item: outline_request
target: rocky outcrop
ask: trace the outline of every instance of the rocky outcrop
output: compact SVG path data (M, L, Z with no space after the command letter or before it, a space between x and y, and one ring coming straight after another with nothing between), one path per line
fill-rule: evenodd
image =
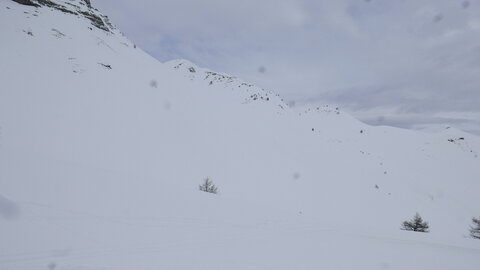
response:
M82 0L86 3L87 7L92 8L91 3L91 1L89 0Z
M74 4L75 3L66 2L67 6L48 0L11 0L19 4L37 7L41 7L44 6L52 8L62 12L74 15L82 16L90 20L91 24L97 28L107 32L111 32L114 28L112 24L109 22L108 17L102 15L97 12L97 10L92 7L90 0L82 0L77 3L81 5ZM86 8L81 6L82 5L87 7Z
M13 1L23 5L27 5L31 6L40 7L40 6L36 1L28 0L11 0Z

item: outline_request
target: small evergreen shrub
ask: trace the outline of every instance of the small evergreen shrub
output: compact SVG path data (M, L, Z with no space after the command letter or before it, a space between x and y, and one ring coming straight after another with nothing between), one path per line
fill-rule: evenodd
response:
M470 235L471 237L476 239L480 239L480 217L478 218L474 218L476 217L472 218L473 226L471 226L470 231Z
M424 221L423 220L419 214L420 213L416 213L412 220L408 221L403 221L401 229L404 230L411 231L422 232L426 233L429 232L429 227L428 222Z
M210 193L217 194L218 190L218 189L208 177L206 179L205 177L203 184L199 185L199 190L202 191Z

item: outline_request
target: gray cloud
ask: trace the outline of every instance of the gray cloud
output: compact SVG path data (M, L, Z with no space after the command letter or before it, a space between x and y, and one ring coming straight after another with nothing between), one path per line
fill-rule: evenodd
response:
M417 114L413 113L409 114L395 114L393 115L389 114L383 115L376 110L375 116L365 112L360 114L359 118L366 123L373 125L378 125L393 126L410 129L422 129L436 131L444 130L445 128L454 126L468 132L475 134L480 135L480 131L477 127L480 125L480 121L478 119L464 118L459 118L452 116L451 117L426 114Z
M470 114L480 111L480 1L442 0L412 0L372 1L341 0L333 1L295 0L233 1L207 0L202 1L192 0L163 1L151 0L133 1L119 0L96 0L94 4L110 16L117 25L135 42L152 55L163 61L179 58L186 58L202 66L232 74L278 92L288 100L295 100L297 104L336 103L358 116L365 110L381 115L387 110L400 116L414 113L425 116L450 112ZM259 67L263 67L267 72L259 72ZM409 126L416 126L414 118Z

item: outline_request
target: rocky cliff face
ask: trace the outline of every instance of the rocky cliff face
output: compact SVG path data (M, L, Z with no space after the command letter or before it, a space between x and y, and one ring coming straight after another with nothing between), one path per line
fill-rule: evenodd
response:
M54 9L58 10L62 12L84 17L90 20L92 25L102 30L109 32L115 28L110 22L107 16L99 14L97 9L93 8L91 4L90 0L77 0L65 2L57 1L55 2L47 0L11 0L20 4L29 6L33 6L39 8L45 7Z

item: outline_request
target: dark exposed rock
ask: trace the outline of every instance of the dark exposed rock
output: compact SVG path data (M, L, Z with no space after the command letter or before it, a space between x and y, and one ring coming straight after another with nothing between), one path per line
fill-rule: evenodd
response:
M109 16L103 15L100 16L102 17L104 22L110 29L114 29L115 28L108 17Z
M83 0L89 9L90 10L83 10L78 6L68 3L71 6L70 9L65 6L56 3L50 0L11 0L20 4L32 6L37 7L46 6L58 10L62 12L71 14L76 15L81 15L91 21L92 25L98 28L107 32L111 32L111 29L114 29L114 26L110 22L107 16L102 15L98 15L93 11L97 9L92 8L90 0Z
M34 1L30 0L11 0L13 1L20 4L31 6L40 7L40 5Z
M37 2L41 5L47 6L58 10L63 12L66 13L77 15L78 13L75 12L70 10L66 7L62 5L58 4L48 0L37 0Z
M83 15L85 18L89 19L94 26L105 31L110 32L110 29L109 29L101 18L101 17L93 13L85 11L79 11L79 13Z
M97 63L108 69L112 69L111 65L102 63Z
M82 0L86 3L87 7L92 8L91 3L91 1L89 0Z

